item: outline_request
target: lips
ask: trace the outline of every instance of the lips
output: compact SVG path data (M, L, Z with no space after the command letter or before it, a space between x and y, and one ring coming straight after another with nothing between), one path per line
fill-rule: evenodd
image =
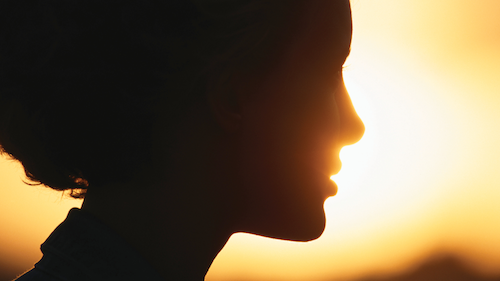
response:
M330 180L331 184L331 191L329 195L330 196L335 196L337 194L338 190L338 185L332 180Z
M330 170L329 169L330 176L331 176L335 175L339 173L342 167L342 163L340 159L338 157L332 164Z

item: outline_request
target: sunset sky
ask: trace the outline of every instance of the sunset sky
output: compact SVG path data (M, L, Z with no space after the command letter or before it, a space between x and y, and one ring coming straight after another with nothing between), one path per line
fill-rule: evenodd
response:
M317 240L306 243L281 241L244 234L234 235L215 261L207 276L206 281L325 280L346 280L371 275L390 275L410 268L436 253L454 253L478 271L487 274L500 274L500 21L500 0L352 0L354 32L351 53L344 73L346 85L356 108L366 127L364 138L357 144L344 148L341 154L343 170L333 178L339 185L338 194L326 201L327 226L324 235ZM62 198L60 194L43 188L25 185L21 182L22 174L17 164L0 159L0 268L13 268L19 273L28 268L41 257L39 246L66 215L69 208L81 206L81 201Z

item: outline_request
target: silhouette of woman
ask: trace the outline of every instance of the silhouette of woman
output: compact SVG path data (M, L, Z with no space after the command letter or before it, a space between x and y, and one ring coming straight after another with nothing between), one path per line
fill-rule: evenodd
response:
M3 152L23 163L28 179L34 184L42 184L84 200L81 209L73 209L41 247L44 256L35 267L16 280L202 280L215 257L233 233L242 232L295 241L309 241L321 236L325 223L323 204L327 197L335 195L336 187L329 177L340 170L339 152L341 148L360 139L365 129L352 105L343 83L342 68L350 49L352 27L349 1L205 0L124 0L102 1L59 0L43 1L11 0L0 3L0 105L0 142Z

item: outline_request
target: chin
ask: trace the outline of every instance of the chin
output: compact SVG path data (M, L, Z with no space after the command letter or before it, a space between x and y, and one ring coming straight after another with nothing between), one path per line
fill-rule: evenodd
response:
M251 230L243 231L245 232L271 238L302 242L312 241L320 237L324 231L326 221L323 209L321 207L321 212L316 212L312 214L305 215L303 212L300 216L290 217L284 217L272 219L269 218L262 222L256 227Z
M280 239L287 240L305 242L314 240L318 238L323 234L325 227L325 219L324 212L319 220L319 218L315 220L304 223L302 227L296 227L300 225L298 225L292 230L281 237L275 237Z
M322 235L324 231L324 226L323 228L314 230L303 231L295 233L291 235L280 237L271 237L273 238L277 238L277 239L293 241L300 242L307 242L312 241L317 239Z

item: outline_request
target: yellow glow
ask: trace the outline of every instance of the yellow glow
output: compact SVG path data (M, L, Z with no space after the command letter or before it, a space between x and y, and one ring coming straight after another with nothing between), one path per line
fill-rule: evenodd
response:
M339 185L338 194L324 203L328 221L324 235L316 241L304 244L291 244L248 236L236 236L215 263L208 280L231 280L241 276L250 276L247 280L299 280L346 279L377 273L388 274L402 271L437 251L447 251L457 254L481 271L492 273L500 271L500 222L500 147L500 83L497 78L500 71L500 23L498 19L499 1L433 1L429 0L399 1L359 1L353 1L354 35L351 56L346 64L345 81L356 109L366 125L365 135L360 143L344 148L341 154L344 169L333 178Z
M457 1L453 0L352 0L354 31L352 50L345 73L345 81L355 106L366 126L364 138L357 144L344 148L341 153L343 170L333 178L339 185L338 195L326 201L327 226L324 235L316 241L301 243L274 240L245 234L234 235L215 261L207 277L206 281L243 280L342 280L374 274L391 274L402 271L427 257L435 251L449 251L461 256L478 270L489 273L500 273L500 105L500 21L498 17L500 1L494 0ZM9 231L0 231L0 255L13 257L28 266L39 257L39 245L56 225L63 219L68 209L82 201L62 200L51 192L20 184L18 168L2 160L0 164L0 225Z
M65 218L66 214L71 207L81 207L81 201L77 200L63 200L60 193L55 192L41 186L31 186L23 184L24 174L21 165L16 162L0 157L0 224L3 228L0 232L0 256L9 257L10 262L15 261L19 264L25 264L24 267L20 265L20 269L26 270L42 256L39 249L40 245L60 222Z

